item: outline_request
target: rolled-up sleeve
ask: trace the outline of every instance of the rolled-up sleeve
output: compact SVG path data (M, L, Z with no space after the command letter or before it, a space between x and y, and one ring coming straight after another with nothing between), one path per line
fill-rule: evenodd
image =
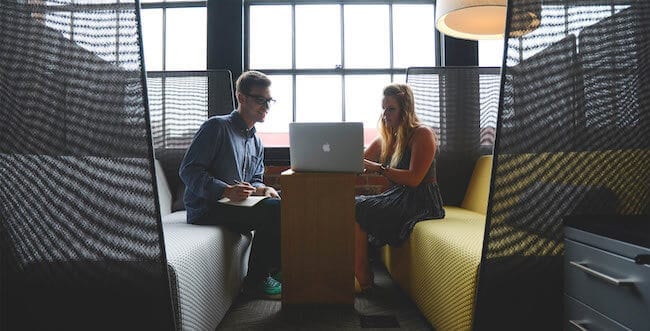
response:
M223 141L224 129L220 127L216 121L206 121L200 128L195 135L191 144L187 151L179 169L179 176L186 186L186 189L191 191L195 195L210 201L216 201L222 197L225 189L228 185L221 180L210 175L208 171L211 162L218 152L221 142Z

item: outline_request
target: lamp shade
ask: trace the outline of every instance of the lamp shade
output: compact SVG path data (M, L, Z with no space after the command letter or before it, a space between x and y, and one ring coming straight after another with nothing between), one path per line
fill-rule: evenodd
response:
M507 10L507 0L438 0L436 4L436 27L440 32L453 37L472 40L489 39L498 39L503 38L504 34ZM519 37L537 28L540 24L541 3L539 1L521 0L522 6L513 8L513 13L510 36Z

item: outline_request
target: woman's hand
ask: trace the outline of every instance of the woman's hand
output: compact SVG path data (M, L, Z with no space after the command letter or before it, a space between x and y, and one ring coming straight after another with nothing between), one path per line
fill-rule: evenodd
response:
M366 159L363 160L364 166L364 172L367 173L375 173L379 171L381 164L376 162L371 161Z
M226 187L222 196L226 197L232 201L235 202L243 201L255 192L257 189L250 184L245 182L241 182L243 183L238 183L234 185L230 185Z

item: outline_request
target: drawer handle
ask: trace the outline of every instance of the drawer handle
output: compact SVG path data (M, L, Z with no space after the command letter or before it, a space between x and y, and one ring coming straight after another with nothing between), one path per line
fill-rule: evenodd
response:
M577 329L577 330L582 331L588 331L588 329L587 328L583 326L583 322L582 321L572 320L568 320L569 324Z
M580 269L584 272L597 278L616 286L629 286L634 285L634 282L629 280L623 279L618 279L600 272L592 269L578 262L570 261L570 264Z

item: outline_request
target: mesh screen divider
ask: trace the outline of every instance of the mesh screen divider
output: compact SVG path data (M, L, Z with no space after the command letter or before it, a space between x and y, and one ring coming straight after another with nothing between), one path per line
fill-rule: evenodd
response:
M0 239L2 266L2 330L74 329L93 330L174 330L174 323L153 164L153 153L142 58L139 1L122 1L50 0L46 1L0 0Z
M209 70L205 71L175 72L153 72L149 74L147 80L154 149L187 149L200 125L210 116L228 114L235 109L232 76L230 70Z
M650 57L650 5L647 1L589 0L562 1L509 0L507 31L512 31L521 24L513 13L541 8L541 24L537 29L520 37L507 37L502 77L501 96L483 253L480 269L474 326L475 330L562 330L563 302L563 218L574 215L623 217L644 215L650 222L650 125L648 68Z
M434 129L437 135L439 145L436 160L438 182L445 205L459 206L463 200L476 160L482 155L492 154L495 136L499 96L500 68L456 67L415 67L407 69L407 82L413 90L415 101L416 114L424 124Z

